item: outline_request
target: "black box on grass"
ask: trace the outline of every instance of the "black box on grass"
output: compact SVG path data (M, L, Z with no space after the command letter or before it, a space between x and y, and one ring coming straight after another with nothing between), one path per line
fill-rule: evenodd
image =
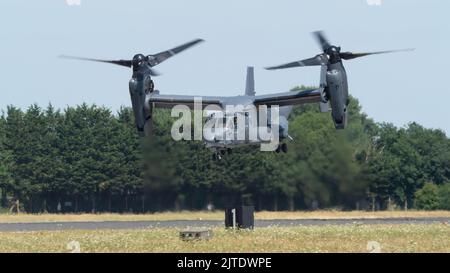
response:
M225 227L228 228L252 229L254 228L254 206L239 206L236 208L226 208L225 211Z

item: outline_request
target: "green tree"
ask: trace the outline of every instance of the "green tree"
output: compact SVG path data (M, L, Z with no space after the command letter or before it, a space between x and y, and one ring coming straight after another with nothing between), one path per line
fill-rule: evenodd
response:
M6 119L3 113L0 117L0 188L1 192L0 201L0 207L7 207L7 194L11 187L11 164L12 164L10 151L5 147L6 139Z
M317 105L306 105L295 108L290 118L290 133L294 138L294 142L290 144L290 153L281 161L285 167L282 169L283 177L288 184L296 185L297 193L303 201L306 208L318 203L322 207L339 204L343 206L354 207L357 200L364 198L367 182L360 173L361 168L356 156L365 153L369 153L371 142L367 132L371 121L360 113L360 107L357 100L352 98L349 107L349 121L348 130L342 131L336 131L329 113L320 113Z
M22 175L20 169L23 164L27 164L29 160L25 155L28 149L27 144L24 139L25 134L24 113L19 109L13 106L8 106L5 127L5 138L4 145L10 155L10 159L12 163L9 169L11 182L7 185L10 187L6 190L16 199L20 199L26 196L29 191L28 186L22 179Z
M417 190L414 196L415 196L415 206L417 209L426 210L434 210L439 208L439 197L438 193L439 189L437 185L433 183L426 183L421 189Z
M439 201L439 208L445 210L450 210L450 183L446 183L440 186L439 187L438 195Z
M425 181L425 177L423 171L423 158L415 148L411 144L411 138L407 129L398 129L391 124L381 124L378 135L375 139L376 154L370 163L372 172L372 190L381 198L385 200L387 195L395 197L407 210L409 204L411 204L415 191L421 187Z

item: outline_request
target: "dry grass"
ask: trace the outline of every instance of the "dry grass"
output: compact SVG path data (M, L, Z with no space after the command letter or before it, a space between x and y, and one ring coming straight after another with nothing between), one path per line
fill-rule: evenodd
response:
M19 232L8 232L0 233L0 252L69 252L66 245L74 240L80 243L81 252L225 252L368 252L367 245L370 240L380 243L382 252L443 252L450 253L450 226L442 224L434 224L432 225L378 225L368 226L364 225L340 226L318 226L282 228L278 227L268 228L259 228L253 231L234 231L218 228L214 229L214 237L208 241L185 242L179 239L177 229L130 230L67 231Z
M404 217L411 218L444 217L450 217L450 211L416 211L412 210L408 211L379 211L375 212L359 211L346 211L324 210L319 211L303 212L262 212L256 213L256 218L259 219L340 219L344 218L348 219L367 218L402 218Z
M85 221L134 221L155 220L159 221L170 220L224 220L224 211L210 212L200 212L170 212L150 214L59 214L21 214L17 215L5 214L0 214L0 223L35 222L61 222L74 221L78 222ZM450 217L450 211L410 211L406 212L402 211L386 211L376 212L354 211L348 212L327 210L323 211L304 212L300 211L296 212L257 212L254 219L326 219L349 218L382 218L405 217Z

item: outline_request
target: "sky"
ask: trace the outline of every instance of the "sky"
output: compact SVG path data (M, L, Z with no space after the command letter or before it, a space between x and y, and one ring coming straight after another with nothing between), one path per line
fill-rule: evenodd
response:
M450 21L448 17L450 1L436 0L202 0L34 0L1 0L0 8L0 110L12 105L25 109L34 102L45 108L50 102L59 109L85 102L105 106L115 111L121 107L131 105L127 88L132 70L118 66L59 59L60 54L110 59L130 59L136 53L150 54L159 52L200 37L207 41L155 67L162 75L154 79L156 87L163 94L232 96L243 94L245 86L245 72L248 65L255 66L256 93L263 94L287 91L297 85L319 85L319 67L299 68L268 72L262 67L308 58L321 52L310 32L323 29L332 43L342 47L343 51L372 51L409 48L417 48L414 52L372 56L345 62L349 80L350 93L360 101L364 112L378 122L391 122L400 127L415 121L429 128L443 129L450 137L450 94L447 69L449 63Z

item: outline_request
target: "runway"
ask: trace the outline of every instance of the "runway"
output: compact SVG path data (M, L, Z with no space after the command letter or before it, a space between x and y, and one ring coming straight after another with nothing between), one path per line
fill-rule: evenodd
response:
M201 228L224 227L224 221L212 220L174 220L172 221L116 221L94 222L52 222L30 223L0 223L0 232L15 232L38 231L76 230L90 230L113 229L142 229L165 228L175 228L179 229L190 228ZM341 225L362 225L393 224L397 225L412 224L433 224L437 223L450 224L450 217L438 217L434 218L386 218L370 219L366 218L360 219L319 219L271 220L255 220L255 228L274 227L274 226L283 227L308 226Z

